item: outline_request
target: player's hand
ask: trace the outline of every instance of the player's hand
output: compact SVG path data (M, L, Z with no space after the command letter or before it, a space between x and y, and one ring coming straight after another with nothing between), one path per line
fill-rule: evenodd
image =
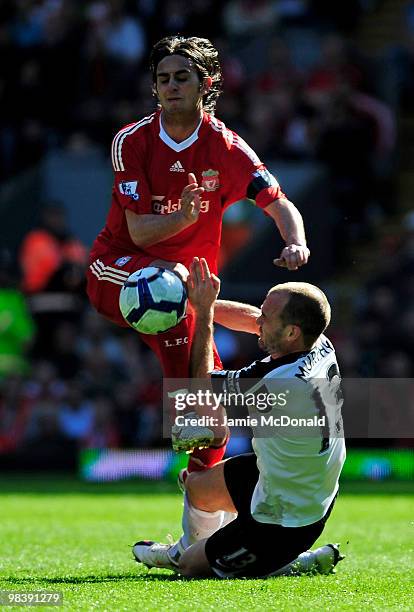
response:
M286 268L291 271L296 270L300 267L306 264L309 258L310 254L309 250L306 246L300 245L292 244L286 246L282 251L280 257L273 260L273 263L278 266Z
M180 214L188 221L192 224L198 220L201 204L201 195L204 191L204 187L199 187L195 175L192 173L188 173L188 184L183 190L181 196L181 207Z
M190 266L190 273L187 282L187 291L190 302L197 313L210 312L220 290L220 279L214 274L210 272L207 261L203 258L194 257L193 261Z

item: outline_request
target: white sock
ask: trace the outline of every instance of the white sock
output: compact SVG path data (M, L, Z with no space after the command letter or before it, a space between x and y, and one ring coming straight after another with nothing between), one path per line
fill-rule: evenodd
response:
M226 511L223 511L223 520L221 525L220 528L222 528L224 527L237 518L238 515L239 514Z
M224 512L220 510L215 512L206 512L196 508L189 502L187 492L184 496L184 505L182 519L183 534L176 544L170 549L170 555L175 558L176 554L182 554L183 551L196 541L210 537L214 533L222 526L224 516Z

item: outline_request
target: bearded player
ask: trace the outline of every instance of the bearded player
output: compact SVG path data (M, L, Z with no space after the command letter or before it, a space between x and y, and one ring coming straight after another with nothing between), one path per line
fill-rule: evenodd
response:
M158 108L154 113L120 130L112 142L112 162L115 175L110 209L105 226L93 244L88 272L88 294L91 302L98 312L118 325L128 327L119 309L120 288L131 273L141 268L152 265L173 269L185 279L188 267L194 256L205 258L211 271L216 273L223 214L227 207L245 197L251 200L273 218L286 245L274 263L294 271L307 262L309 256L301 214L285 196L276 180L248 145L214 116L216 101L221 92L222 79L218 53L209 40L203 38L171 36L163 39L154 45L150 58L154 94L158 100ZM179 325L160 335L140 335L142 339L159 357L165 378L189 378L190 349L194 330L194 314L190 311ZM226 440L216 440L209 448L195 449L189 459L188 471L207 469L223 458ZM218 352L214 346L215 370L222 367ZM216 321L227 315L216 310Z

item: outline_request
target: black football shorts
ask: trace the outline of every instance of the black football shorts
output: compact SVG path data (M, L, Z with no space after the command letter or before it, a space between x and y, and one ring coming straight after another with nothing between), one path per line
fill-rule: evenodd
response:
M321 534L334 504L334 500L325 516L317 522L303 527L285 527L274 524L260 523L251 516L250 507L253 492L258 480L259 475L254 452L233 457L226 461L224 468L224 475L227 487L238 512L237 518L211 536L206 543L206 555L213 571L219 578L265 577L270 575L297 558L297 556L311 547Z

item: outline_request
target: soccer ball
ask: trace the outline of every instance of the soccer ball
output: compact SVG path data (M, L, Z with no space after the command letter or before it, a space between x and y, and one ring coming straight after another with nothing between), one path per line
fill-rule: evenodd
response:
M187 302L187 294L183 283L177 275L167 269L156 267L147 267L136 271L128 277L121 290L119 300L120 310L126 322L138 332L155 335L164 332L177 325L185 317Z

